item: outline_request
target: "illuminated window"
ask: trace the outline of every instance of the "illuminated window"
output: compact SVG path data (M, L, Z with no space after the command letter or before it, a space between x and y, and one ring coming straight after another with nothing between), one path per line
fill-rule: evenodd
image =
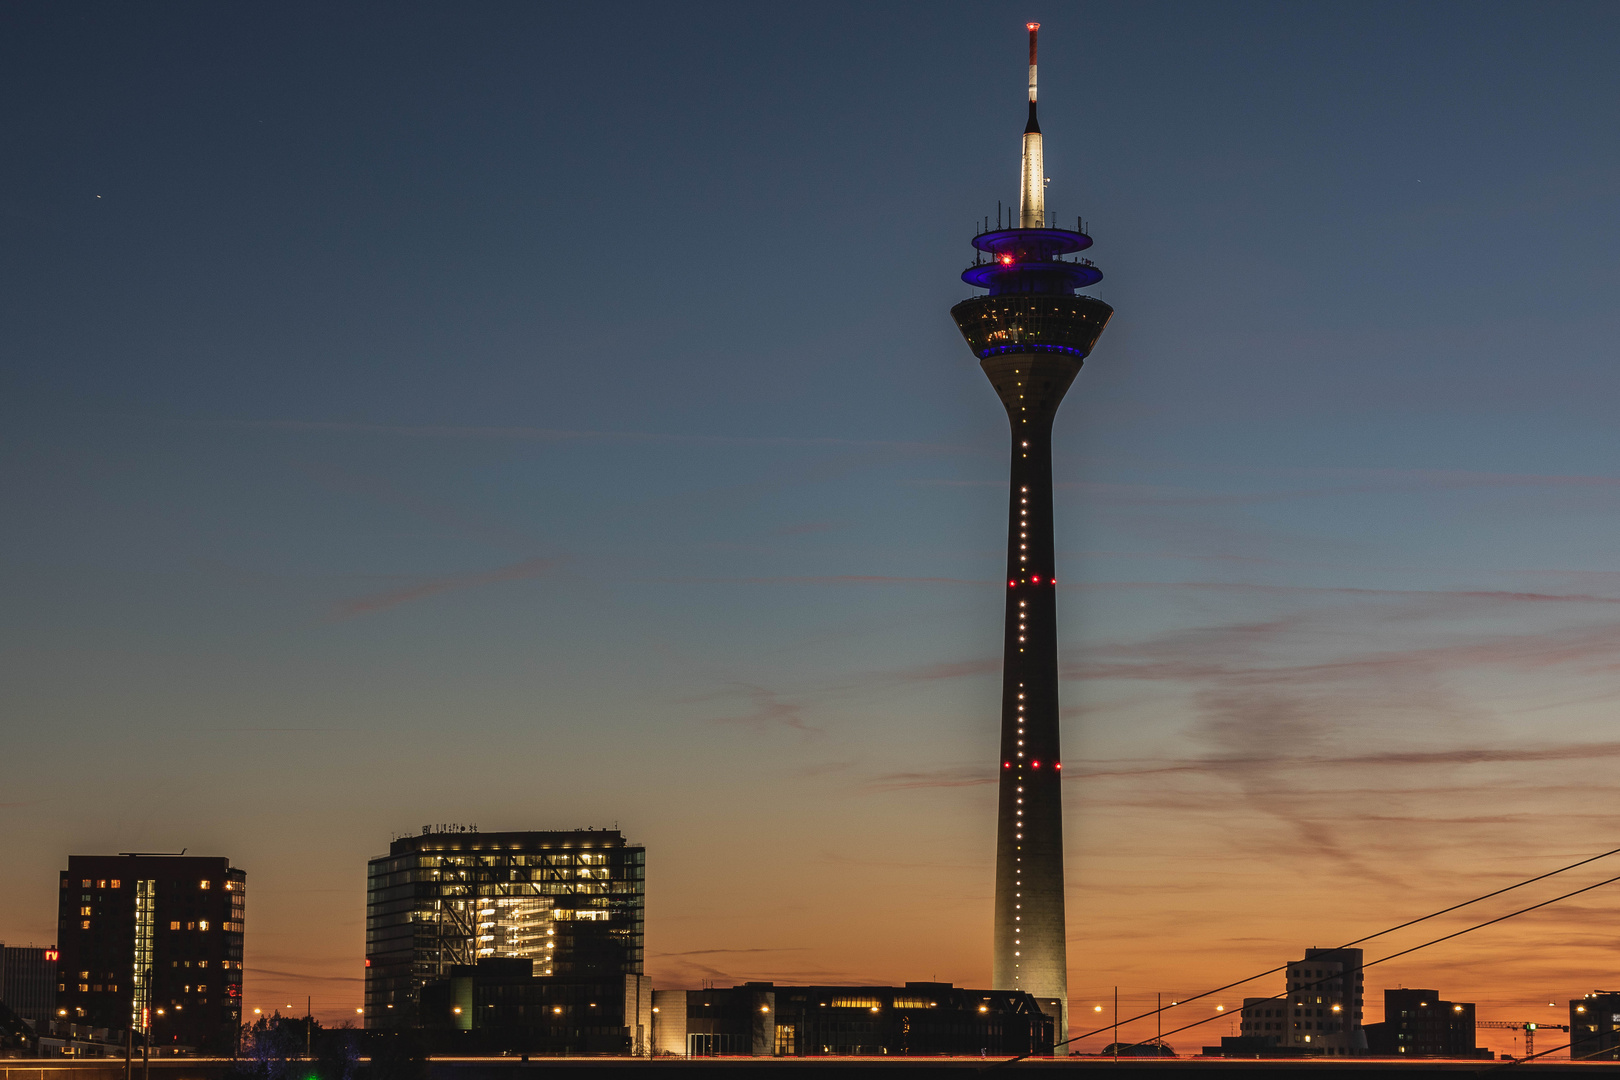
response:
M203 890L207 890L211 888L211 882L208 880L201 880L198 887Z
M80 907L80 912L81 916L88 916L93 914L92 908L88 906Z
M107 886L107 879L100 879L97 883L97 888L105 889Z
M171 921L168 928L172 931L177 931L181 929L181 923L178 921Z
M89 984L85 983L79 983L78 988L79 992L89 992Z
M90 920L83 920L81 923L81 929L89 930L91 926Z
M196 922L187 922L185 926L186 930L196 930Z
M81 971L79 974L79 978L82 980L88 980L90 976L88 971Z
M110 883L111 888L116 889L121 888L121 879L112 879Z
M82 879L81 882L81 888L90 888L93 882L89 879Z
M209 928L209 922L205 920L198 923L198 929L201 931L207 931Z

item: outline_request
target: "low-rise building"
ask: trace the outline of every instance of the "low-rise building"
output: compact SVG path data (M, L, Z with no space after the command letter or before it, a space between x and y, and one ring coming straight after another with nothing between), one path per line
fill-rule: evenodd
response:
M1241 1042L1234 1045L1252 1052L1265 1048L1271 1048L1291 1044L1288 1036L1290 1032L1288 1015L1289 1003L1277 998L1252 998L1245 998L1240 1020Z
M517 1053L547 1056L589 1054L646 1056L651 1050L653 1007L650 978L637 974L535 976L533 960L516 958L488 958L474 965L451 966L449 978L429 983L420 991L418 1018L434 1053L453 1054Z
M723 989L654 991L654 1051L661 1055L758 1057L991 1055L1050 1054L1056 1041L1057 1001L1042 1001L1024 992L963 989L948 983L912 982L900 987L842 986L783 986L760 982Z

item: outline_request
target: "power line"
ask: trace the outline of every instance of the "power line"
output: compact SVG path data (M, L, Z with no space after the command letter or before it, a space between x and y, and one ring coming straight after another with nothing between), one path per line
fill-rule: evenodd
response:
M1611 878L1498 917L1363 964L1361 970L1386 962L1495 924L1619 881L1620 875ZM1202 1019L1164 1033L1167 1036L1196 1027L1220 1018L1218 1014ZM1340 976L1334 975L1315 980L1299 988L1304 989ZM1270 1001L1289 996L1290 992L1274 995L1261 1000ZM1108 1029L1106 1027L1074 1038L1084 1038Z
M1348 948L1420 923L1526 886L1566 872L1613 855L1620 853L1620 846L1555 870L1532 877L1508 886L1442 909L1351 941L1338 948ZM1198 994L1172 1003L1172 1008L1179 1005L1202 999L1245 984L1286 969L1288 965L1284 964L1250 976ZM1054 1048L1098 1034L1109 1029L1113 1025L1108 1025L1101 1028L1054 1043ZM1157 1015L1166 1010L1161 1006L1120 1022L1126 1024ZM1026 1054L1010 1059L1007 1063L1017 1062L1034 1055ZM1545 903L1552 903L1568 897L1558 897ZM1476 929L1492 924L1488 922L1469 929ZM1532 907L1513 914L1519 914L1536 909ZM1218 1017L1211 1017L1197 1023L1205 1023ZM1433 944L1448 938L1441 938L1427 944ZM1600 882L1599 885L1607 884L1611 882ZM1382 959L1392 959L1393 955ZM1364 964L1363 969L1372 964ZM1571 897L1577 893L1566 894ZM1588 888L1595 888L1599 886L1595 885ZM1508 919L1512 915L1502 917ZM1583 889L1577 892L1588 891ZM1491 922L1502 921L1498 919ZM1401 953L1394 956L1405 955ZM1185 1028L1175 1030L1187 1030ZM1469 932L1466 930L1459 933ZM1609 879L1612 881L1620 879ZM1325 979L1317 981L1328 981ZM1427 946L1417 946L1421 948Z

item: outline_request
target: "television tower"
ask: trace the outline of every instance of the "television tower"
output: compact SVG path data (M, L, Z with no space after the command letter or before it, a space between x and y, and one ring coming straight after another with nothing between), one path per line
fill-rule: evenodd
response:
M1067 977L1051 449L1052 422L1064 395L1114 312L1107 303L1075 291L1101 281L1102 274L1088 259L1064 258L1093 245L1084 231L1053 228L1046 210L1042 136L1036 114L1036 50L1038 23L1029 23L1029 111L1024 136L1018 221L984 228L972 241L979 254L962 279L989 292L958 303L950 313L1007 410L1012 432L1009 504L992 981L993 988L1023 990L1056 1008L1058 1041L1068 1039Z

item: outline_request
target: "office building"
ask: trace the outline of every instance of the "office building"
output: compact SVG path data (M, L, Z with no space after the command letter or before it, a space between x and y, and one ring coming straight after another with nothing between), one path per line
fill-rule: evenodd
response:
M1367 1043L1362 1024L1364 974L1361 970L1363 955L1360 949L1311 949L1306 950L1304 959L1289 964L1286 971L1288 995L1284 1002L1286 1046L1307 1050L1316 1055L1342 1056L1366 1051Z
M1000 717L999 790L993 928L992 986L1059 1001L1058 1030L1067 1032L1067 976L1051 436L1057 408L1114 311L1107 303L1075 291L1098 283L1103 274L1086 259L1065 258L1092 246L1085 232L1054 227L1046 208L1043 138L1036 113L1036 24L1030 23L1028 119L1023 137L1021 193L1017 220L985 227L972 241L979 255L961 277L970 285L987 291L955 305L950 313L1006 409L1011 429L1003 678Z
M70 856L68 869L60 874L56 1003L59 1016L76 1025L122 1031L132 1026L154 1044L227 1052L234 1047L241 1014L245 897L245 874L224 858L157 855Z
M42 1031L55 1014L58 959L58 950L51 948L0 946L0 1001L37 1033Z
M422 989L484 959L531 960L533 975L596 978L643 974L644 847L628 844L617 830L482 833L464 828L440 827L393 841L388 854L370 860L368 871L365 1024L369 1029L422 1026L417 1012Z
M427 984L420 993L419 1018L435 1053L451 1055L513 1053L549 1056L587 1054L648 1056L652 1037L652 992L650 979L642 974L535 975L532 959L483 959L473 966L454 965L448 978Z
M769 983L750 983L727 989L653 991L654 1050L658 1055L755 1057L999 1055L1050 1054L1055 1040L1056 1002L1041 1002L1024 992L958 989L947 983L910 983L902 987L841 986L779 986Z
M1596 1061L1620 1061L1620 992L1608 991L1595 991L1581 998L1569 1001L1570 1057Z
M1384 1018L1381 1023L1365 1025L1369 1053L1374 1056L1407 1057L1491 1058L1492 1054L1475 1046L1476 1027L1474 1003L1442 1000L1435 989L1396 988L1384 990Z

